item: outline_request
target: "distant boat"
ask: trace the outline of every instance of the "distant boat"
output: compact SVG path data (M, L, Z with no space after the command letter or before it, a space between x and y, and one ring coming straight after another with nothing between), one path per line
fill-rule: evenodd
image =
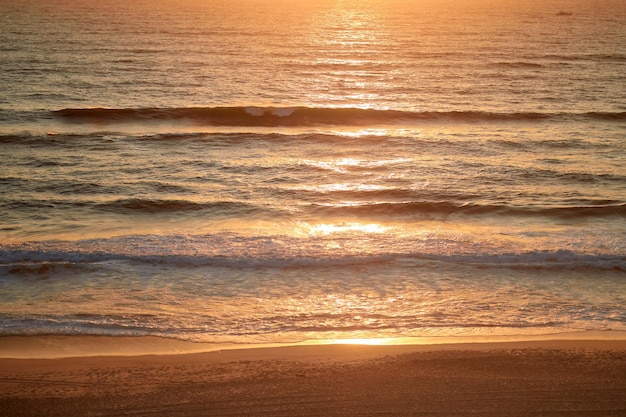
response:
M556 14L559 16L570 16L574 13L570 12L564 11L560 11Z

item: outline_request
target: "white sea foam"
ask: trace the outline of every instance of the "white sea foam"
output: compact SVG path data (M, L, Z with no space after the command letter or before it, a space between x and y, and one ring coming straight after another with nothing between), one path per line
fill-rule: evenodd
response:
M297 110L294 108L275 108L273 109L272 110L272 114L273 114L280 117L285 117L290 116Z
M249 106L245 108L245 111L246 113L251 115L257 117L263 116L265 113L265 109L261 107L259 107Z

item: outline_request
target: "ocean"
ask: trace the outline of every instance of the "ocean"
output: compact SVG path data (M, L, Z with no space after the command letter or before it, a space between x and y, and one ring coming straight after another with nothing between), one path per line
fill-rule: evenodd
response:
M0 0L0 336L43 335L157 336L195 342L249 344L315 342L353 339L538 336L577 332L626 331L626 2L619 0L280 0L31 0Z

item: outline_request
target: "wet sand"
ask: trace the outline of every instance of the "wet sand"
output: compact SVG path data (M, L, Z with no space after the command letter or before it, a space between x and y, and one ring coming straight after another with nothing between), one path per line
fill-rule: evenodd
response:
M0 415L5 416L302 416L566 416L626 416L626 341L561 341L391 346L327 345L265 348L169 355L101 356L54 359L0 359Z

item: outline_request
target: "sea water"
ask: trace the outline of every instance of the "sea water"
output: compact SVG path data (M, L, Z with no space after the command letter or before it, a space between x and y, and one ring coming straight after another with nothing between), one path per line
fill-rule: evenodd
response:
M577 331L626 330L626 3L621 1L403 0L282 0L89 1L85 0L22 1L3 0L0 9L0 335L66 335L157 336L214 343L282 343L349 338L540 335Z

